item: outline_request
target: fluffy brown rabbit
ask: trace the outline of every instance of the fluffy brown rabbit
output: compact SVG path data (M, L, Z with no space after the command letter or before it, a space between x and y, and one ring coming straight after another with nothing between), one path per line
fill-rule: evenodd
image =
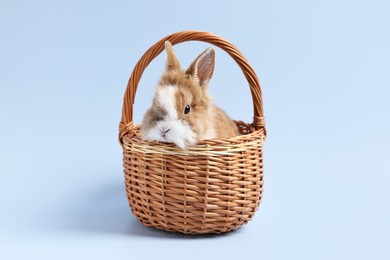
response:
M186 71L182 70L173 50L171 43L167 41L165 44L165 48L167 55L166 69L161 78L157 86L155 96L151 108L147 110L142 121L141 136L143 140L157 141L173 143L184 149L189 145L195 144L201 140L216 138L226 138L239 135L238 127L228 116L224 111L213 104L211 98L208 93L208 84L213 74L215 63L215 52L213 48L208 48L195 59Z

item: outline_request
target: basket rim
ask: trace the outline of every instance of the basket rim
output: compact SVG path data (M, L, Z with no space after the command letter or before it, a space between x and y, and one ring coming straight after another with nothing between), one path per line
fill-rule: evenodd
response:
M130 122L125 128L126 131L120 136L120 142L124 150L129 150L146 154L185 155L224 155L239 152L243 152L250 147L254 147L263 146L266 136L263 129L256 130L253 127L250 132L227 138L218 138L202 140L196 144L190 146L185 149L179 148L175 144L155 141L142 140L140 134L141 124L134 125Z

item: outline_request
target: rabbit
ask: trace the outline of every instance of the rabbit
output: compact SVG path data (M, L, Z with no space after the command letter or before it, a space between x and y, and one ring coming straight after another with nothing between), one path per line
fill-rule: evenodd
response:
M146 112L142 121L141 134L141 139L149 141L157 141L176 144L180 148L185 149L189 146L197 144L200 140L218 138L227 138L239 135L239 129L232 119L221 109L212 103L212 99L208 92L208 84L213 74L215 63L215 50L212 48L208 48L193 61L187 70L182 70L179 62L175 55L171 42L165 41L165 49L167 54L166 69L158 83L152 105Z

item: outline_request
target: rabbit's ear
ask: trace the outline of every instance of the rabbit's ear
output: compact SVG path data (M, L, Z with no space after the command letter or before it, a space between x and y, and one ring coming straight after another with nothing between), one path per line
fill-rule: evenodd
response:
M169 41L166 41L165 44L165 49L167 53L166 69L167 71L174 70L180 70L180 64L174 52L172 45Z
M215 65L215 50L212 48L208 48L196 58L187 70L186 74L198 79L199 81L200 86L207 86L207 85L211 78L212 77Z

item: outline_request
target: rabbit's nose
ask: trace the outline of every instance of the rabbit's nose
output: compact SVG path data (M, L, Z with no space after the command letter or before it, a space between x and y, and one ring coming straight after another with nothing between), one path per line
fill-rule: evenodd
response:
M168 133L170 130L170 128L166 129L165 131L161 131L165 134Z
M170 131L170 128L166 129L164 129L160 132L162 132L162 136L165 138L167 133Z

